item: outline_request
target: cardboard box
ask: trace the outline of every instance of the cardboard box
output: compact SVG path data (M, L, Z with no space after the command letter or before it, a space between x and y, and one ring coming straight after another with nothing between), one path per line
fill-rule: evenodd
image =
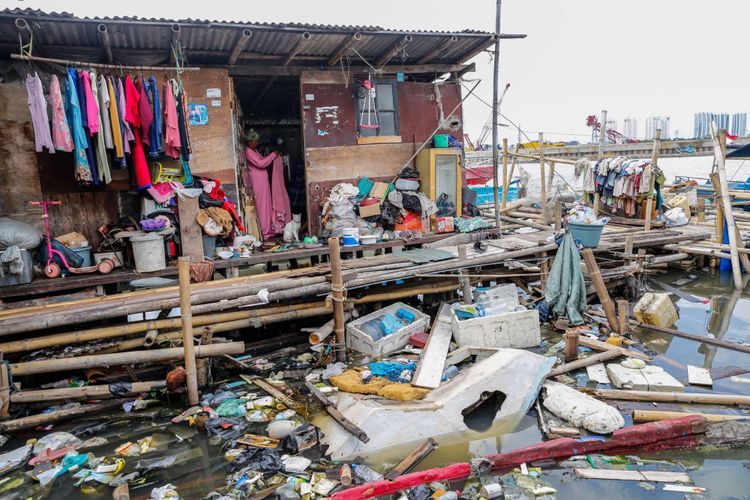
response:
M432 221L432 231L438 233L447 233L455 231L454 225L454 221L452 217L435 217Z
M373 186L370 191L370 196L378 199L382 202L385 198L388 192L389 184L384 182L375 182Z
M359 207L360 217L364 218L372 216L380 215L381 211L380 203L377 203L363 206L361 204Z

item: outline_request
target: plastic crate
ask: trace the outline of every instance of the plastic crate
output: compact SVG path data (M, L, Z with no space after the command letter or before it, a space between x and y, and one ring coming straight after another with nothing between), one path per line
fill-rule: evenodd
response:
M453 337L459 346L502 348L528 348L538 346L541 341L540 323L537 310L524 310L526 311L510 312L498 315L459 320L455 313L451 310Z
M346 325L346 344L347 348L376 357L380 357L403 348L408 342L411 335L417 333L428 331L430 323L430 317L403 303L398 302L350 322ZM374 342L367 333L360 329L360 326L370 320L378 318L389 312L395 315L399 309L404 309L410 312L415 316L415 320L410 324L387 336L383 337Z

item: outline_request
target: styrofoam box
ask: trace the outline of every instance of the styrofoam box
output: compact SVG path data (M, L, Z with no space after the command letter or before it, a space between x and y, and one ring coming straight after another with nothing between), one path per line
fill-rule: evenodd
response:
M410 336L415 333L427 332L430 324L430 317L403 303L398 302L350 322L346 326L346 344L348 348L373 356L378 357L399 350L407 344ZM395 315L399 309L404 309L414 314L415 320L410 324L387 336L383 337L374 342L369 335L358 327L370 320L380 317L389 312Z
M500 303L507 303L509 311L513 309L519 304L518 294L517 293L515 284L502 284L477 293L477 300L490 302L486 305L494 305Z
M451 311L453 336L459 346L503 348L526 348L538 346L541 341L541 336L538 310L527 310L526 311L510 312L498 315L459 320L454 311Z

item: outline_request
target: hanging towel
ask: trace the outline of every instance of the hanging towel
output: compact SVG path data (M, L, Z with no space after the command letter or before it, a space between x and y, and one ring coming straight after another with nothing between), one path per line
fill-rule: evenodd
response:
M555 257L545 289L545 300L549 305L551 310L558 315L567 316L570 325L578 325L583 323L582 314L586 307L586 292L583 274L581 270L581 257L570 233L567 233L564 237Z
M67 152L72 152L74 147L73 141L63 105L63 98L61 93L59 81L57 75L52 75L50 83L50 91L49 98L52 111L52 136L55 149Z
M27 73L26 84L29 110L31 114L36 150L38 152L42 152L45 146L51 154L55 152L55 146L51 137L49 121L47 111L47 103L44 96L41 80L36 72L32 75Z

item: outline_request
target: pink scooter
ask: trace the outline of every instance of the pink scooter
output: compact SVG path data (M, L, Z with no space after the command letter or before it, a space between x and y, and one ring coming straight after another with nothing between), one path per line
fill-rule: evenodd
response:
M61 273L61 269L53 257L58 256L67 270L72 273L77 274L83 274L97 272L104 274L108 274L114 269L115 265L113 260L105 258L98 265L86 267L78 268L71 267L67 262L63 253L53 248L49 224L49 217L47 207L51 205L62 205L61 201L30 201L28 205L35 206L42 206L43 210L42 218L45 220L45 230L48 256L48 260L44 270L45 275L50 279L59 277Z

